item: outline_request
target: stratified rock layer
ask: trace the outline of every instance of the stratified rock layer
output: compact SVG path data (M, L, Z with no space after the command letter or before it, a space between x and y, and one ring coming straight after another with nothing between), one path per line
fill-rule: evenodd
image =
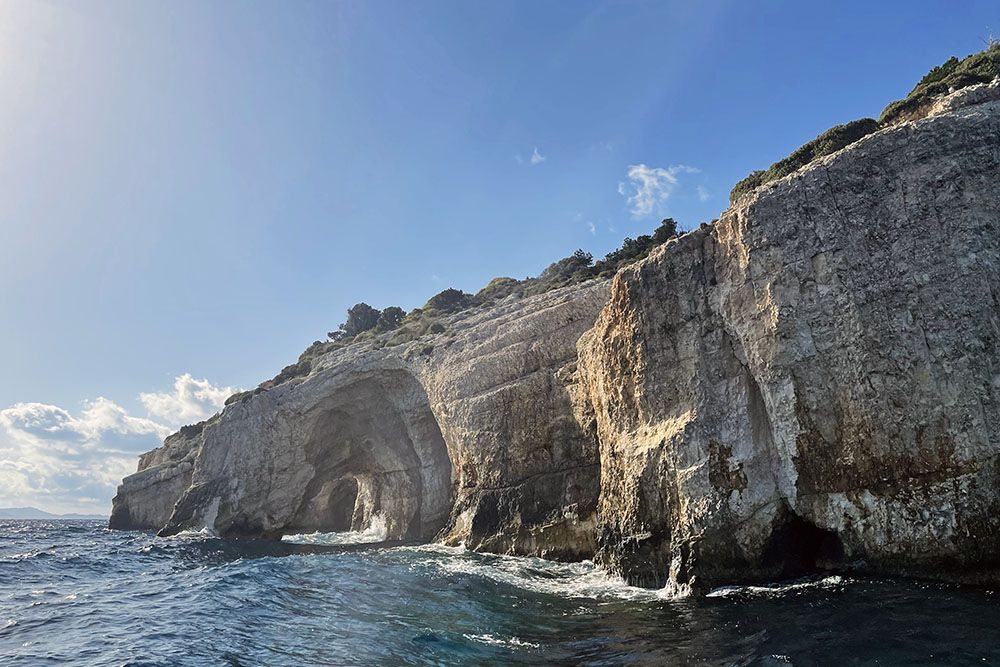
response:
M510 298L489 308L461 314L445 322L445 332L395 347L359 343L330 353L316 362L310 374L236 401L205 426L178 462L156 450L119 489L112 525L119 527L162 528L165 533L208 527L228 536L276 536L292 532L357 529L369 526L376 515L385 519L388 539L429 540L433 537L486 550L575 558L592 555L598 483L598 455L593 430L581 427L579 416L589 408L577 398L575 378L576 341L592 325L606 298L609 282L600 280L525 299Z
M451 317L444 332L391 348L381 341L352 345L316 359L310 374L244 397L201 426L186 428L140 460L140 471L122 481L111 526L176 531L209 527L226 536L277 536L291 532L358 529L384 518L389 539L438 540L484 550L571 559L591 556L632 582L695 589L828 568L985 581L1000 581L1000 157L1000 84L968 88L938 103L928 118L882 130L744 198L715 223L675 239L608 281L597 280L526 299L513 298Z
M832 567L962 578L992 577L1000 548L1000 322L1000 111L995 85L961 93L980 105L941 109L943 115L881 131L766 188L726 212L716 224L687 235L615 277L610 302L580 346L582 375L595 409L601 446L600 561L636 582L684 587L780 576L815 568Z

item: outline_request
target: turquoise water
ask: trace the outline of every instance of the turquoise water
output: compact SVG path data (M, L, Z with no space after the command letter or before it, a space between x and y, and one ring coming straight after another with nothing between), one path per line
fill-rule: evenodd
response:
M365 536L308 536L295 543L230 542L198 534L159 539L148 533L109 532L100 522L0 521L0 665L388 665L937 665L992 664L1000 660L1000 604L992 591L943 585L830 577L757 587L721 589L708 597L676 599L610 579L588 564L557 564L535 559L490 556L437 546L374 548L344 542L361 541Z

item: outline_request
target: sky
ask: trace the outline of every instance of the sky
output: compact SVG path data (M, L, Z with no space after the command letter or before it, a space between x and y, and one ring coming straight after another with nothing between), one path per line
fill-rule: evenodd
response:
M32 505L55 512L108 512L116 484L166 433L215 413L228 395L272 376L341 322L353 303L414 308L448 286L474 292L497 276L527 277L580 247L600 258L628 237L648 233L667 215L686 229L719 217L732 185L754 169L765 168L832 125L872 115L907 92L931 66L983 49L986 37L1000 30L1000 3L926 1L833 3L706 1L325 2L7 1L0 3L0 421L0 506Z

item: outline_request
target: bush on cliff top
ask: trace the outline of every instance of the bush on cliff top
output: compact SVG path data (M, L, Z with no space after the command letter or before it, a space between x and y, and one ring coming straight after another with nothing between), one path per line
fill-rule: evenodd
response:
M401 308L394 306L379 310L361 302L348 309L347 320L334 331L328 333L329 341L315 341L300 356L297 362L285 367L276 377L262 383L252 392L243 392L230 397L229 404L293 379L308 375L314 366L314 360L328 352L356 342L371 340L377 346L394 346L431 334L443 333L446 329L439 318L496 301L511 295L530 296L598 277L610 276L619 268L647 256L652 248L678 235L677 223L668 217L649 235L623 239L623 245L595 263L591 254L581 250L548 266L537 278L529 278L522 281L507 277L496 278L474 295L452 288L446 289L430 298L424 306L405 314Z
M941 65L933 68L921 79L905 99L894 101L883 110L878 121L870 118L864 118L831 128L812 141L804 145L787 157L773 164L766 170L754 171L734 186L730 194L730 202L734 203L743 196L760 186L794 172L816 159L835 152L883 127L925 116L936 97L978 83L988 83L1000 74L1000 42L991 42L984 51L971 55L960 61L954 56Z
M456 289L448 288L430 298L423 307L423 311L429 311L441 313L454 313L465 309L477 304L476 298L472 295Z
M1000 42L991 41L986 50L968 56L960 61L954 57L929 71L917 84L904 99L895 101L886 106L881 115L879 121L882 126L887 126L900 122L921 118L926 114L935 99L952 91L961 89L979 83L989 83L1000 74Z
M523 292L523 283L513 278L507 277L498 277L493 279L484 287L477 292L475 296L478 301L484 304L494 302L516 293L519 294Z
M790 174L817 159L833 153L845 147L878 129L878 122L870 118L864 118L831 128L813 140L803 145L787 157L773 164L766 170L755 171L734 186L730 194L730 202L734 202L745 194L764 184Z

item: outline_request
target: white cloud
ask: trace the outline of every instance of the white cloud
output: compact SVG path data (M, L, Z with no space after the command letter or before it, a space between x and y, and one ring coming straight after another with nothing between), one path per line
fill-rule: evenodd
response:
M163 439L182 424L200 420L218 410L235 389L216 387L206 380L196 380L189 373L176 378L173 392L141 394L140 399L150 414L144 417L130 415L125 408L104 397L85 402L77 414L58 406L41 403L18 403L0 411L0 506L32 505L54 512L88 512L107 513L117 485L123 477L135 471L137 455L160 445Z
M712 197L708 191L704 186L699 185L696 187L696 191L699 201L706 202Z
M226 399L238 390L232 387L216 387L206 379L195 379L188 373L176 378L173 392L157 393L141 393L139 398L150 415L174 426L179 426L203 420L223 408Z
M139 453L158 446L171 429L146 418L132 417L120 406L103 397L85 404L78 417L59 407L40 403L19 403L0 411L0 505L36 505L57 511L107 512L108 504L121 477L134 471L136 458Z
M589 221L585 224L592 235L596 235L596 225L591 221Z
M627 175L630 183L620 182L618 186L618 193L626 197L633 218L641 218L656 213L661 214L667 201L679 183L678 174L700 172L697 168L685 165L672 165L666 168L648 166L644 164L629 165Z
M547 158L540 153L537 147L534 147L533 152L530 158L530 165L536 165L544 162Z

